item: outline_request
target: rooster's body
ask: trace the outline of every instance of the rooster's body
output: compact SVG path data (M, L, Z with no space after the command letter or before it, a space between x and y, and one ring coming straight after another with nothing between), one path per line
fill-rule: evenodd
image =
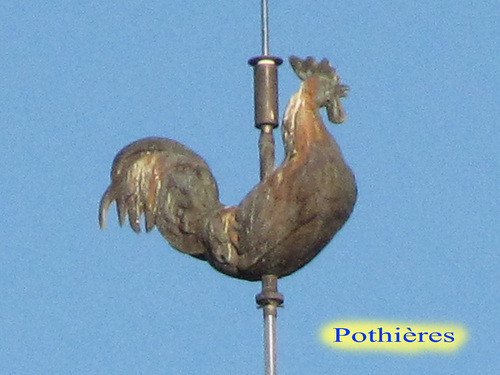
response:
M208 166L202 158L184 146L172 140L159 138L148 138L132 143L119 152L114 161L111 176L113 181L102 198L99 215L100 225L104 228L108 206L116 200L120 224L128 215L130 224L136 232L140 232L140 218L144 213L146 230L150 231L155 226L173 247L182 252L207 261L216 269L230 276L248 280L259 280L265 275L286 276L305 265L323 249L348 218L353 209L356 198L356 187L353 174L345 163L338 146L323 124L319 111L320 107L326 107L330 121L340 124L345 118L339 99L345 96L346 86L341 85L334 69L330 67L327 60L317 63L311 58L303 60L292 57L289 62L303 82L299 90L291 99L285 112L282 130L285 147L285 159L281 166L263 180L236 206L226 207L219 202L217 184Z

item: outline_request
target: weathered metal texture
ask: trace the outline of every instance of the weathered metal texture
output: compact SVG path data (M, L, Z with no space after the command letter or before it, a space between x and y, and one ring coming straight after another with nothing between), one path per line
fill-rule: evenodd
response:
M356 198L356 187L353 174L344 161L338 146L323 124L318 109L326 107L331 121L338 123L345 118L339 98L346 96L347 87L340 84L338 77L326 60L318 63L311 58L304 60L291 58L292 66L303 82L299 90L291 99L286 109L282 129L283 140L285 145L285 159L281 166L268 175L247 195L237 207L225 207L219 202L217 186L208 166L198 155L176 142L168 139L150 138L138 141L128 146L117 155L113 164L112 182L102 199L99 212L100 225L104 226L107 208L116 200L121 224L128 213L131 226L138 232L140 215L145 214L147 231L156 226L173 247L180 251L208 261L214 268L232 277L254 281L260 280L264 275L286 276L301 268L318 254L347 220L353 209Z

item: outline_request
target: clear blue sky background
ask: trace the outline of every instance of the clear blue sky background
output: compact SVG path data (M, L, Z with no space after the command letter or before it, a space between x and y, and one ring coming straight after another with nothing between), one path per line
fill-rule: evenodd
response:
M263 373L261 314L253 303L260 284L237 281L216 273L206 264L172 250L156 231L139 237L128 227L119 229L112 209L107 231L97 230L97 203L108 184L111 161L120 147L145 136L163 136L181 141L206 158L219 182L222 201L236 205L258 180L257 132L253 127L252 71L245 61L260 53L260 1L91 1L57 0L48 2L5 1L0 10L0 183L2 224L0 230L0 374L225 374L246 375ZM499 367L499 292L500 204L499 59L500 14L498 0L471 1L461 0L380 2L317 0L270 1L271 53L285 58L290 55L328 57L352 92L345 103L349 118L343 126L331 127L358 179L359 200L351 220L332 242L309 266L279 283L287 305L279 313L279 368L281 374L496 374ZM460 352L450 355L427 354L413 357L339 352L325 348L317 338L321 325L337 319L370 319L460 323L470 331L470 340ZM280 69L280 110L300 83L285 63Z

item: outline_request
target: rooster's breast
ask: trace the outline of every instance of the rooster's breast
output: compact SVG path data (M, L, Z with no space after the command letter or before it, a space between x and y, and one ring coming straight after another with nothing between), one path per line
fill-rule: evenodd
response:
M305 160L291 158L250 192L237 209L236 218L239 225L239 251L240 255L238 267L243 278L258 280L264 274L273 274L279 277L288 275L306 264L320 252L343 225L351 213L356 199L356 187L353 174L344 162L340 154L334 147L314 147Z

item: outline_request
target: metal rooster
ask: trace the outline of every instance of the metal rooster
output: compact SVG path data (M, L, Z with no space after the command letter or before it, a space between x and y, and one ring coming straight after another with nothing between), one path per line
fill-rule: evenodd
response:
M344 161L338 145L323 123L318 109L325 107L330 121L337 124L344 122L345 116L340 99L346 96L347 86L340 84L339 77L326 59L319 62L310 57L304 60L292 56L289 63L302 81L299 91L291 98L284 115L282 134L285 147L285 160L275 171L264 179L236 206L225 206L219 201L217 184L208 166L201 157L176 141L160 138L146 138L128 145L118 153L114 160L111 175L112 182L102 197L99 210L99 221L101 228L105 228L107 209L116 200L119 221L122 226L128 214L130 225L136 232L140 232L140 218L144 214L146 231L150 231L156 226L171 246L180 251L209 262L217 270L232 277L254 281L271 274L280 277L291 274L309 262L322 250L350 216L356 200L357 191L354 176Z

